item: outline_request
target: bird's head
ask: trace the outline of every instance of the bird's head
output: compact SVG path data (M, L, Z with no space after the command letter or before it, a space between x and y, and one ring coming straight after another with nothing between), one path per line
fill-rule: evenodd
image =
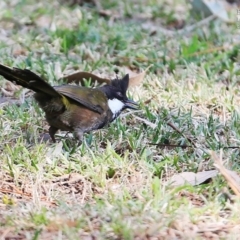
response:
M118 117L121 112L122 111L127 108L134 109L138 109L138 104L132 100L128 99L127 95L126 93L128 88L129 82L129 75L127 74L121 79L115 79L110 82L112 83L108 85L104 85L101 89L106 95L108 99L108 105L113 115L113 120L117 117Z

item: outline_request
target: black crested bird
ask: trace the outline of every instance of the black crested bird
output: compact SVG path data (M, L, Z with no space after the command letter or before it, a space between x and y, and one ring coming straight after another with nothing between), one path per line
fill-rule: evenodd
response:
M0 74L6 79L12 82L34 91L35 92L34 97L45 113L46 119L50 126L49 131L49 135L55 143L55 133L60 130L73 132L75 137L82 143L83 138L83 134L103 127L117 118L124 109L128 108L133 109L137 109L137 103L127 98L126 92L129 84L129 74L125 75L122 79L115 79L110 82L110 84L95 88L89 88L72 85L51 86L39 76L27 69L10 68L0 64Z

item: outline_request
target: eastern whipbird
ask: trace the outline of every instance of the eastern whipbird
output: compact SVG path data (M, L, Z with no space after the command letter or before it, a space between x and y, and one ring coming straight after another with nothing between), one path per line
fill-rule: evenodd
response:
M34 98L45 113L47 122L50 126L49 131L50 138L55 142L55 135L58 130L68 131L73 132L75 137L82 143L84 133L104 127L118 117L123 110L127 108L133 109L137 109L138 104L128 98L126 94L129 83L129 74L125 75L122 79L114 79L109 84L95 88L90 88L73 85L68 85L52 86L49 84L39 76L27 69L11 68L0 64L0 74L6 79L12 82L34 91Z

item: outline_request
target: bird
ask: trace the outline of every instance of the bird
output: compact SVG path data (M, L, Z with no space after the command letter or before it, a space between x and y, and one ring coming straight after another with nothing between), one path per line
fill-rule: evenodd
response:
M46 120L50 126L48 132L53 142L56 142L55 135L58 130L72 132L74 136L79 142L80 145L83 140L84 134L104 127L116 119L124 109L138 109L138 103L132 100L127 97L127 91L129 83L129 75L127 74L121 78L112 79L109 84L108 84L94 88L91 88L75 85L66 84L57 86L52 86L42 78L28 69L13 68L0 64L0 75L6 79L16 84L34 91L35 92L34 97L39 106L45 113Z

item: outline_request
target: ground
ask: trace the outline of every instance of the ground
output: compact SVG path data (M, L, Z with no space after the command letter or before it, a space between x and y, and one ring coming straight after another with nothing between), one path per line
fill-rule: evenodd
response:
M37 73L54 86L64 83L62 77L77 71L91 72L103 78L114 78L130 72L130 77L140 74L149 67L142 81L135 87L129 89L128 95L140 104L139 110L124 112L121 117L104 129L87 134L82 145L78 146L69 134L59 133L55 144L50 141L40 141L42 135L47 133L48 126L43 113L32 97L32 92L22 89L0 78L0 139L1 143L0 150L0 234L3 239L240 239L240 225L239 216L240 200L223 176L219 174L200 185L171 185L168 179L183 172L202 172L216 169L212 153L221 158L226 168L239 173L239 143L240 135L239 118L240 93L239 89L240 59L239 49L240 33L236 10L236 21L229 23L219 19L212 19L198 26L200 20L192 17L189 2L173 0L159 1L153 0L131 1L67 1L1 0L0 5L0 49L1 63L13 67L28 68Z

